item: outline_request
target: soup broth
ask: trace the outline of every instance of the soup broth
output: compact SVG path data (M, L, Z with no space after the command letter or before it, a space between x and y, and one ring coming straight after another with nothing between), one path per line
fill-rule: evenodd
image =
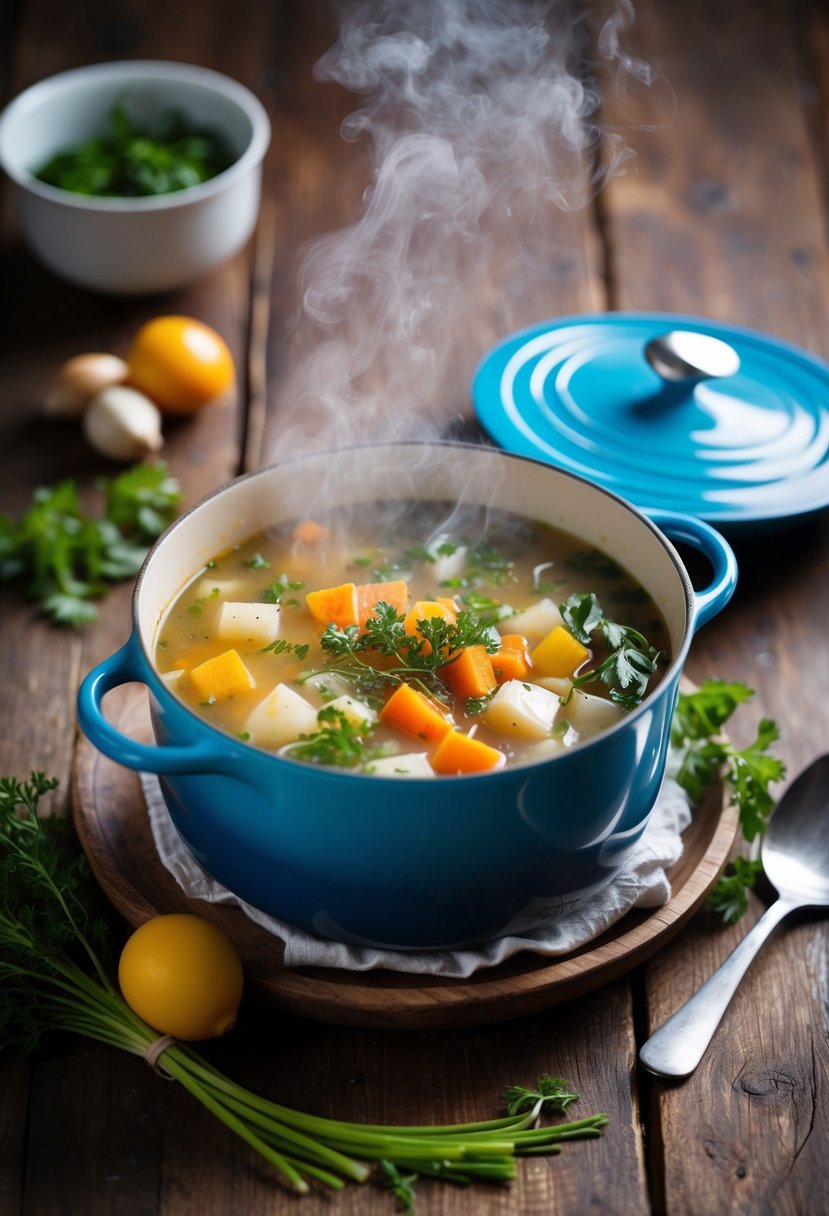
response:
M159 672L178 697L211 724L248 743L306 762L395 777L429 777L483 772L546 759L614 725L657 684L669 661L667 628L652 598L619 564L565 532L505 512L422 503L377 503L362 507L345 527L336 515L296 521L259 534L209 562L173 602L159 630L155 656Z

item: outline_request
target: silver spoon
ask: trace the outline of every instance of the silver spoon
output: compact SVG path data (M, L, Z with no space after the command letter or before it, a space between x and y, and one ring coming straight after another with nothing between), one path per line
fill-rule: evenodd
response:
M740 358L734 348L724 341L709 335L692 331L674 330L651 339L645 346L645 357L660 377L671 383L686 383L735 375L740 367Z
M640 1060L650 1071L666 1077L687 1077L699 1063L737 987L757 952L777 925L796 909L829 907L829 755L822 756L799 775L781 799L769 821L761 850L764 871L780 897L772 904L716 972L650 1037L640 1050Z

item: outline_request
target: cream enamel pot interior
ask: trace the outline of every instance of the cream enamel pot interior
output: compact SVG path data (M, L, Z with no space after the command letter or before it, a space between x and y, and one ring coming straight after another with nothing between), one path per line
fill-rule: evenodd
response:
M102 752L130 768L158 773L167 807L179 833L202 866L239 897L281 919L328 938L409 949L447 948L500 936L539 900L553 907L565 897L610 881L625 852L643 831L661 785L681 670L696 629L726 605L736 584L736 564L730 547L714 529L692 518L658 511L647 517L622 499L563 470L479 445L401 443L363 446L288 460L243 477L211 495L172 525L154 546L139 576L133 599L131 636L122 648L88 674L78 695L81 727ZM270 524L310 514L325 500L343 507L385 498L488 503L565 529L616 558L650 592L668 623L674 659L659 685L638 707L608 731L549 760L485 774L424 780L361 775L309 765L254 748L214 728L183 705L155 672L152 653L166 610L178 592L211 558ZM133 680L147 684L156 747L135 743L106 722L101 703L107 690ZM713 568L709 586L696 592L669 536L704 553Z

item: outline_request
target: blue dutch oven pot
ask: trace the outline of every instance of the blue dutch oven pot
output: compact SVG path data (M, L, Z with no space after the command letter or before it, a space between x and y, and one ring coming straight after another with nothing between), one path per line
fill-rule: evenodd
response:
M326 938L403 949L449 948L491 939L518 925L528 907L551 907L611 880L626 851L642 833L662 782L681 670L695 631L726 605L736 585L736 561L726 541L705 522L667 511L642 512L610 492L561 469L482 446L396 443L356 447L282 462L239 479L213 494L174 523L149 553L133 592L131 635L122 648L87 674L79 692L80 727L103 753L128 768L157 774L173 824L198 862L233 893L269 914ZM658 686L637 708L604 734L543 761L484 774L432 779L370 776L310 765L257 749L215 728L186 707L164 683L154 665L153 652L168 606L190 579L202 574L207 561L269 525L312 513L327 502L345 511L350 505L392 498L455 502L461 496L561 527L613 556L645 586L666 618L672 643L672 662ZM107 691L136 680L147 685L155 747L124 736L106 720L102 703ZM671 540L692 546L711 562L710 583L696 591Z

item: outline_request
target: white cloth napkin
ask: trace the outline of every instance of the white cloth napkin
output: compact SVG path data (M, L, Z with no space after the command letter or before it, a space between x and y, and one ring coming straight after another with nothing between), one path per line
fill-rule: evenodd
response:
M645 831L611 882L594 891L582 892L575 901L557 910L556 915L475 948L452 951L402 952L355 946L319 938L267 915L242 901L207 874L192 856L173 827L156 777L142 773L142 781L152 832L160 859L188 896L206 901L237 904L250 919L283 941L285 967L324 967L363 971L379 968L408 973L463 978L482 968L495 966L523 949L545 956L564 955L596 938L634 908L645 909L665 905L671 893L666 871L682 854L681 834L691 821L691 809L687 796L675 780L676 764L670 755L665 779Z

